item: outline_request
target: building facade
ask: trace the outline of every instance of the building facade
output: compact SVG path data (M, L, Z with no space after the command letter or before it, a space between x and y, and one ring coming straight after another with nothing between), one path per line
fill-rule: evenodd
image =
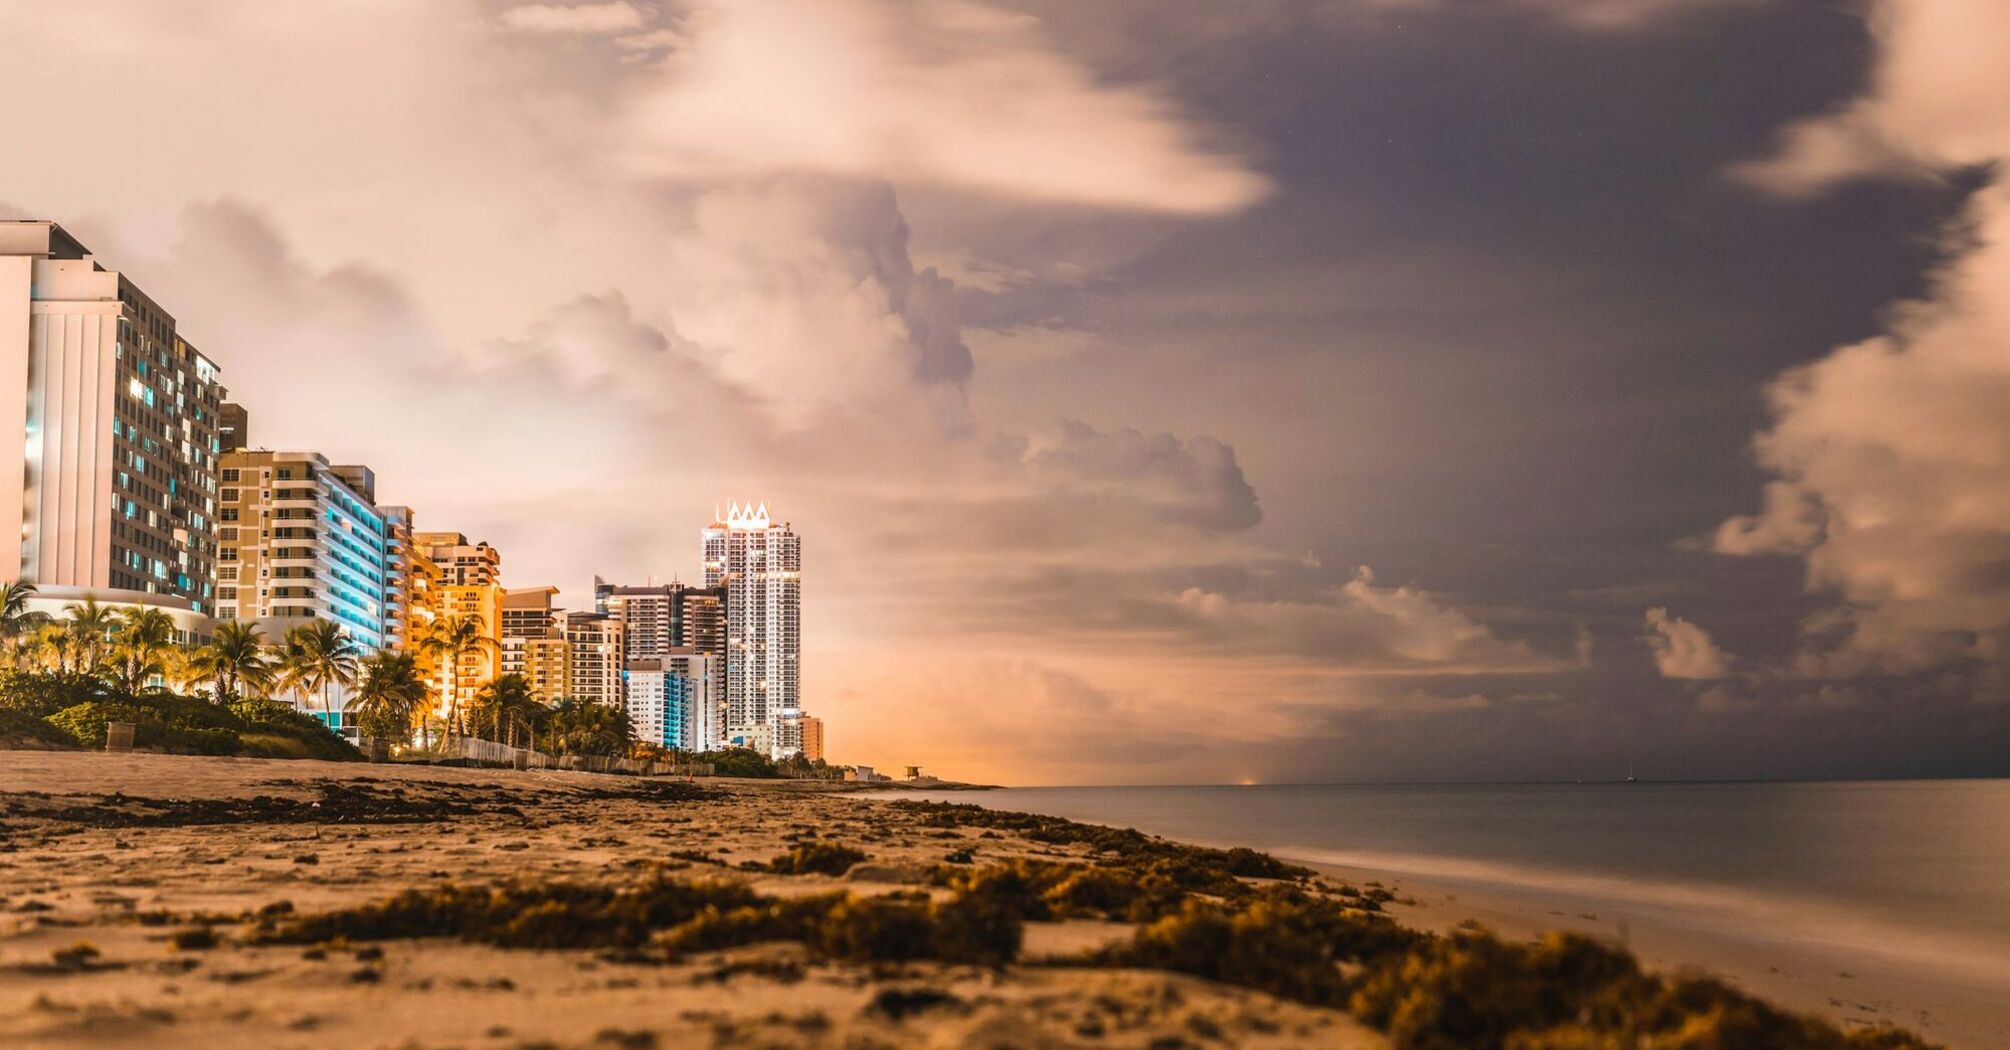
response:
M800 728L802 745L801 752L804 758L813 761L825 760L824 724L821 718L805 715L800 720Z
M714 750L718 747L716 714L720 709L711 696L712 666L719 658L683 647L678 647L654 657L629 661L626 666L626 706L637 739L673 750L697 752Z
M621 621L611 616L590 612L566 612L561 615L560 628L569 650L569 685L564 695L576 701L618 708L625 707L623 675L624 669L624 633Z
M707 663L711 677L701 698L695 702L713 705L723 704L726 687L724 651L726 634L725 591L723 587L694 587L679 583L618 586L595 577L595 610L621 620L624 629L625 661L653 659L684 648L717 657ZM709 711L698 721L711 728L724 724L724 711ZM716 742L716 735L706 737Z
M453 617L475 617L493 647L461 656L450 673L442 659L428 659L425 669L440 695L439 713L445 715L456 706L465 711L481 688L500 672L501 553L486 542L472 543L464 533L441 531L415 531L411 533L410 551L437 575L430 606L430 622L435 624Z
M564 614L551 606L557 587L507 589L502 596L500 610L501 640L501 674L518 674L524 677L535 695L548 702L567 696L571 685L571 646L559 626L558 618Z
M339 623L358 644L374 651L387 645L388 573L385 518L374 504L374 478L364 466L332 465L318 452L237 451L223 455L220 473L218 617L261 623L275 639L303 619L324 618Z
M0 521L15 523L0 527L0 574L46 585L167 594L188 600L192 612L207 614L214 608L216 579L217 417L224 393L217 366L177 333L175 319L121 273L105 269L86 248L54 222L0 221L0 419L13 419L24 439L22 446L0 441Z
M758 749L777 759L801 751L799 671L801 564L799 539L787 523L773 523L766 506L735 506L702 532L705 587L722 587L725 595L726 714L725 743Z
M407 506L384 506L379 508L385 523L386 590L385 643L387 648L409 651L415 648L419 636L436 616L440 575L425 551L413 544L414 511Z

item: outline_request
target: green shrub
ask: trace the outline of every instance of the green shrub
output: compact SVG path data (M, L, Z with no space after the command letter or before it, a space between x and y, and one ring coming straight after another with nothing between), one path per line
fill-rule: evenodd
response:
M241 700L226 705L154 690L138 696L118 696L79 703L47 715L47 722L87 747L100 748L104 745L108 720L135 724L135 746L181 753L351 760L362 757L351 744L326 729L318 720L271 701L257 699Z
M33 740L52 747L73 748L81 746L80 741L67 730L47 719L22 710L0 707L0 739Z

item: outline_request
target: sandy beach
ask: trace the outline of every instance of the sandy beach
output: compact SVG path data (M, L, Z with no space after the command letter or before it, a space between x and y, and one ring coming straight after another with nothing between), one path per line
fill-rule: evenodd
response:
M960 849L990 860L1071 852L1002 833L925 827L878 802L728 783L701 801L666 797L667 785L609 776L166 756L0 751L0 1043L10 1047L677 1047L1249 1046L1383 1047L1384 1041L1346 1016L1176 974L1122 970L827 963L787 943L692 955L674 964L625 965L588 950L517 950L440 938L320 947L246 945L240 917L285 907L298 914L359 905L410 887L514 879L618 880L687 851L729 862L769 860L817 830L859 845L871 858L846 877L745 874L757 891L783 896L843 889L866 895L920 890L915 872ZM1123 934L1113 923L1031 923L1024 955L1071 952ZM217 916L217 946L179 951L172 938ZM124 805L116 795L175 801L173 809Z
M1027 922L1015 965L844 961L783 938L715 952L505 945L460 931L310 925L314 916L356 916L399 892L523 884L637 887L657 878L725 886L783 903L839 892L861 899L945 900L944 862L966 872L1007 861L1084 864L1092 847L1032 830L928 818L931 811L888 803L903 791L856 796L835 785L734 781L680 782L588 774L151 755L0 751L0 1045L28 1047L627 1047L1284 1047L1382 1048L1391 1042L1347 1013L1157 969L1053 962L1129 941L1135 925L1101 918ZM1925 988L1813 945L1751 944L1641 909L1599 912L1573 887L1513 892L1443 877L1409 878L1386 870L1328 865L1299 884L1319 894L1386 884L1399 923L1444 934L1473 919L1522 944L1548 929L1573 928L1630 944L1654 972L1710 971L1744 990L1854 1031L1900 1023L1959 1050L2006 1045L2003 1013L1972 984ZM837 842L864 854L832 874L779 873L771 863L793 851Z

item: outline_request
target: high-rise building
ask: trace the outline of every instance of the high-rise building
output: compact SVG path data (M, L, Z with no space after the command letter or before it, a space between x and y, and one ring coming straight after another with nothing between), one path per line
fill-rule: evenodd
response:
M264 623L275 638L303 619L324 618L339 623L359 645L372 649L385 647L389 605L385 518L374 504L374 477L365 466L332 465L318 452L237 451L222 456L219 529L221 547L217 609L218 617Z
M563 612L553 609L552 600L558 588L546 586L505 590L500 603L501 653L500 674L518 674L525 677L533 693L544 700L555 700L567 696L571 687L571 646L558 624Z
M215 600L217 415L224 393L217 366L177 334L175 319L120 272L107 270L63 228L53 222L0 221L0 420L13 419L24 445L0 442L0 524L0 566L0 575L47 585L168 594L187 599L193 612L209 613Z
M624 626L625 661L649 660L681 647L717 657L707 663L712 676L700 702L715 705L723 703L726 688L725 665L725 592L723 587L693 587L681 583L617 586L595 577L595 610L620 619ZM715 727L724 723L724 712L707 712L701 723Z
M454 586L498 585L500 581L500 552L486 542L470 543L466 534L454 532L425 531L413 533L413 544L426 550L427 556L440 568L443 584Z
M425 551L413 544L413 509L405 506L384 506L379 508L385 522L386 585L385 647L409 651L415 647L419 636L436 616L440 573Z
M717 748L717 726L714 716L720 707L711 698L712 666L719 658L684 647L676 647L654 657L628 661L625 670L626 705L637 739L675 750L706 751Z
M621 621L611 616L590 612L564 612L560 618L560 628L569 648L569 685L565 695L575 701L600 704L618 708L625 707L623 688L624 652L624 634Z
M433 623L453 617L477 617L483 633L497 648L469 653L460 657L451 676L442 661L433 660L427 669L441 696L440 712L444 714L455 702L465 711L481 687L498 675L500 655L500 617L502 590L500 583L500 552L485 542L471 543L465 534L447 531L416 531L411 534L411 549L432 565L439 575L432 603ZM448 697L449 678L454 684L454 697Z
M756 748L777 759L800 751L799 641L800 637L800 541L788 524L772 522L766 505L742 507L736 504L702 533L706 587L724 587L726 622L726 743Z
M802 745L801 752L804 758L813 761L819 761L825 759L824 721L814 716L805 715L800 718L800 728Z

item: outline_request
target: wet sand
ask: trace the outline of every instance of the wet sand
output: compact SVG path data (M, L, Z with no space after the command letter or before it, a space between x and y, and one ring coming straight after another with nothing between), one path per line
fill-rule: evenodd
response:
M407 888L525 878L620 882L688 851L731 863L772 859L814 832L863 849L870 859L844 878L746 873L695 863L691 874L749 879L764 894L916 892L919 872L961 849L985 863L1015 856L1079 857L1079 852L991 832L926 827L874 801L729 783L714 798L672 799L655 783L611 776L146 755L0 751L0 1045L11 1047L623 1047L1178 1047L1201 1046L1381 1048L1385 1041L1345 1016L1187 977L1155 972L1014 966L1000 970L927 964L865 966L823 962L786 943L694 955L672 965L615 963L596 951L502 949L438 938L319 948L244 945L242 916L276 906L307 912L364 904ZM1125 934L1117 923L1031 923L1024 956L1063 955ZM215 947L179 949L171 939L204 915L222 918Z

